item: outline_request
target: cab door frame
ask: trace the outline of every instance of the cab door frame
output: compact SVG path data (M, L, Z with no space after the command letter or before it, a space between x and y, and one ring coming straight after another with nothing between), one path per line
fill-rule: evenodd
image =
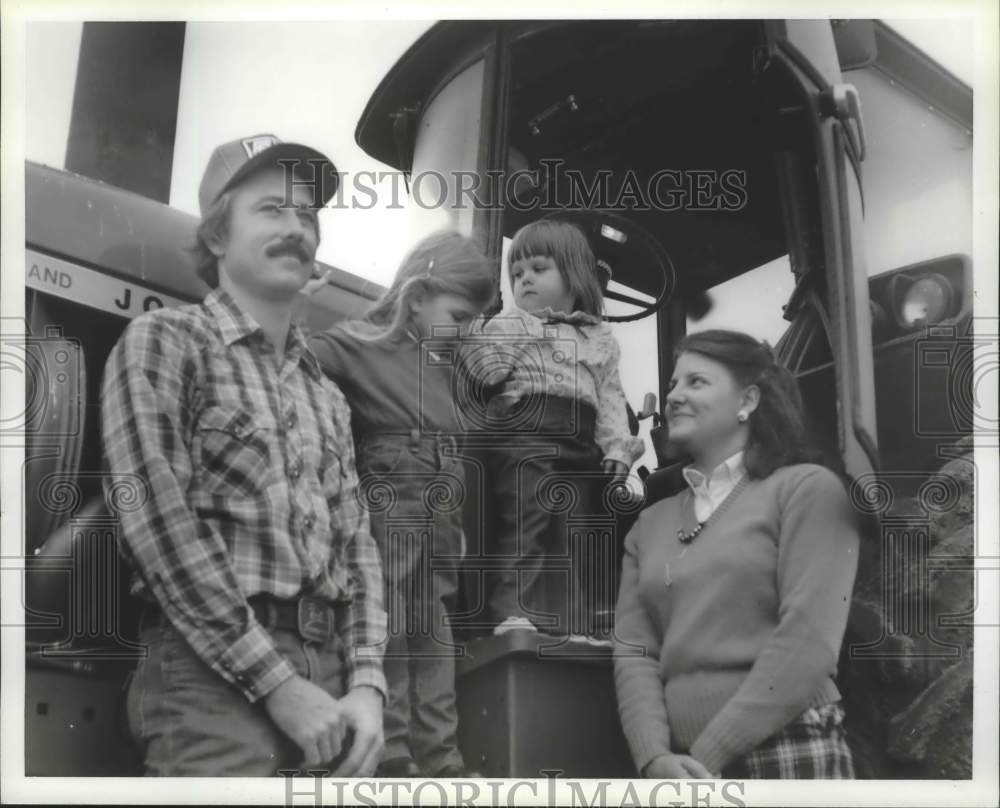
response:
M835 372L838 433L838 447L847 473L854 478L879 468L877 439L873 350L863 224L863 205L860 164L864 156L864 132L856 90L842 79L830 20L768 20L763 23L762 58L767 67L781 70L795 84L811 130L816 169L822 249L824 299ZM791 306L819 286L819 266L806 267L800 277Z

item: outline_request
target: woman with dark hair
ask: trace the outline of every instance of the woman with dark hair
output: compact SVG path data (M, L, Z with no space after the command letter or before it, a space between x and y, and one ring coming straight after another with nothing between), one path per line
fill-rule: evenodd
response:
M858 534L845 488L834 472L810 462L799 393L791 374L777 363L769 346L739 332L716 330L688 335L678 347L665 410L670 441L692 460L683 471L688 489L645 510L628 536L616 616L615 678L622 724L637 768L645 778L853 778L853 765L843 730L843 714L834 677L857 567Z

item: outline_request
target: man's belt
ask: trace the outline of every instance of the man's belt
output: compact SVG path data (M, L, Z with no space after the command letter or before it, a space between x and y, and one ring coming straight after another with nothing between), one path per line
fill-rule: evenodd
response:
M328 600L312 596L304 596L293 599L279 599L269 595L258 594L249 598L248 603L252 608L259 623L266 629L283 629L297 632L304 639L323 644L335 636L337 624L335 607Z

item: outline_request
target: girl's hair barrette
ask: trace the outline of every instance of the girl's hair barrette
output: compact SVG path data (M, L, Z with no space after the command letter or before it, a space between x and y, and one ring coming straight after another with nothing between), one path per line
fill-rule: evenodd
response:
M428 280L433 277L432 272L434 265L434 259L432 256L429 260L428 265L426 271L419 276L421 280Z

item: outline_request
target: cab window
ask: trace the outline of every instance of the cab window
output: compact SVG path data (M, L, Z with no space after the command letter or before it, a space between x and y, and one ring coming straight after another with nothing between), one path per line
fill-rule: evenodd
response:
M743 331L774 346L786 331L790 323L784 319L782 306L789 298L795 286L795 278L790 269L788 256L784 255L758 267L708 289L703 303L710 306L704 314L696 319L689 307L686 325L688 332L719 328Z

